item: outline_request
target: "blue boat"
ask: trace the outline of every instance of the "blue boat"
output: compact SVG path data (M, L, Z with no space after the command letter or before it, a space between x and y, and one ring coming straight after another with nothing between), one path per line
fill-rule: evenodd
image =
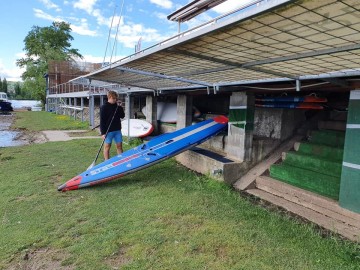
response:
M219 116L212 119L206 120L191 126L169 133L164 134L156 137L147 143L138 146L99 164L88 170L76 176L65 183L58 187L58 191L68 191L103 183L116 179L153 165L174 156L203 142L215 135L227 127L228 118L224 116Z

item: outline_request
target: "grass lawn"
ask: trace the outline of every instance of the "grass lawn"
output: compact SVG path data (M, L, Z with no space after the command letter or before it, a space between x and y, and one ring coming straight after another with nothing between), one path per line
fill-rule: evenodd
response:
M228 186L204 176L200 176L179 165L172 159L112 182L88 188L63 193L56 191L58 186L87 168L92 162L99 147L99 140L81 139L67 142L48 142L43 144L4 148L0 148L0 269L212 269L216 270L249 269L360 269L360 245L341 240L335 236L324 238L309 224L300 223L285 215L265 209L240 196ZM52 118L47 127L44 111L41 115L41 127L27 126L36 130L51 129L64 119ZM36 112L24 112L20 116L25 118L37 117ZM78 129L70 124L68 129ZM35 125L40 121L31 120Z
M16 122L14 126L19 129L26 129L30 131L55 130L78 130L87 129L89 125L87 122L76 121L68 116L64 115L58 115L53 113L49 113L44 111L34 112L20 111L16 113Z

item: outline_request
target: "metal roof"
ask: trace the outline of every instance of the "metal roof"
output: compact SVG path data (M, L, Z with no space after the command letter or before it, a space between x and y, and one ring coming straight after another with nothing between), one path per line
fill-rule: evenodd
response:
M360 76L360 0L267 0L256 6L247 9L227 19L217 19L190 31L185 32L163 42L100 69L85 76L86 78L124 85L129 87L133 86L158 91L180 89L184 90L198 88L217 90L221 87L281 81L304 81L312 79L329 80L333 78Z

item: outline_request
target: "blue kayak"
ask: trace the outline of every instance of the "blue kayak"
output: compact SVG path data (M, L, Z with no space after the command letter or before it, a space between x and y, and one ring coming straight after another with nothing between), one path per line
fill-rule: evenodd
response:
M206 120L191 126L169 133L164 134L156 137L147 143L140 145L121 154L107 160L80 174L58 187L58 191L68 191L103 183L113 180L153 165L174 156L199 144L210 138L218 133L226 127L228 122L228 118L224 116L219 116L212 119Z

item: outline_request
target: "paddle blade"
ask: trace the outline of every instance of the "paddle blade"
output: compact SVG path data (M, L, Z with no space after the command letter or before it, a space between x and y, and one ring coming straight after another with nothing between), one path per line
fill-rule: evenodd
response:
M88 170L92 169L95 165L95 161L86 169Z

